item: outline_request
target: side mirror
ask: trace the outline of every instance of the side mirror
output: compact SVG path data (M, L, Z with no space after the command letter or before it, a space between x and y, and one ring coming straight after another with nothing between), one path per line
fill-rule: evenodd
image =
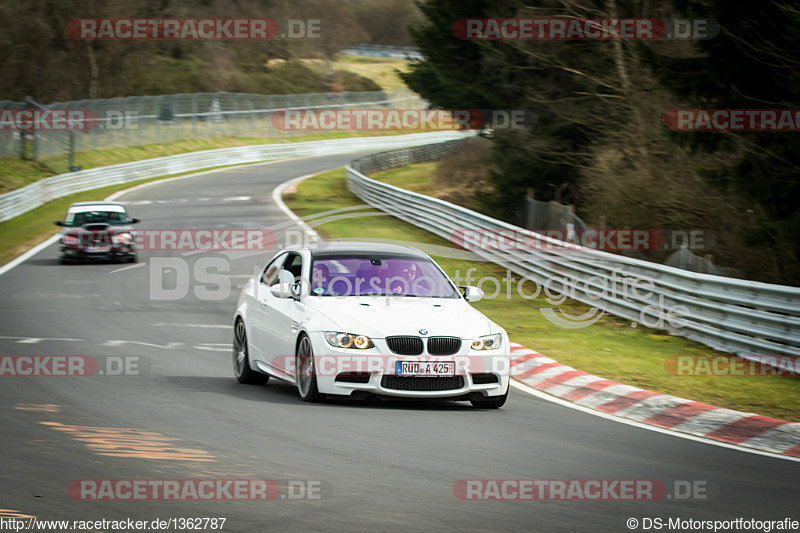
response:
M295 282L295 278L290 271L283 269L278 273L278 280L280 284L291 284Z
M141 221L137 218L129 218L128 221L129 224L135 224Z
M65 223L62 221L55 221L54 224L61 227L65 226Z
M270 291L272 295L278 298L291 298L299 301L300 297L301 287L300 283L291 282L293 283L279 283L270 287Z
M292 284L288 283L280 283L270 287L270 291L272 295L278 298L289 298L294 296L292 289Z
M461 287L464 298L469 302L473 302L481 300L485 294L483 290L475 286L465 286Z

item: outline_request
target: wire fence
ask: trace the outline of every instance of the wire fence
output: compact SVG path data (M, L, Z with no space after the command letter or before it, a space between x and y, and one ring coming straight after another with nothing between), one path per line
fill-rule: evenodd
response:
M58 102L44 107L53 110L84 110L96 117L96 123L89 129L78 131L0 131L0 157L21 157L27 159L38 160L73 152L119 147L169 143L177 140L219 137L274 138L297 137L320 131L286 131L272 123L272 114L293 109L343 108L366 105L377 108L427 108L427 103L416 94L408 90L392 91L319 93L284 95L267 95L232 93L199 93ZM40 105L31 102L0 101L0 111L26 109Z

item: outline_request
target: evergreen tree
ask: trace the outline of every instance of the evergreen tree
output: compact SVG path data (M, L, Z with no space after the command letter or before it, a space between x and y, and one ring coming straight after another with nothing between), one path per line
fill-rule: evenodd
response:
M675 0L675 6L685 17L713 18L721 28L720 34L711 39L696 41L697 54L691 57L675 57L666 53L656 44L642 47L642 56L662 83L691 108L748 109L796 109L800 100L800 13L794 0ZM800 132L735 132L723 133L698 132L672 134L675 140L693 149L718 153L731 161L723 170L704 173L718 188L733 187L764 207L770 213L775 223L754 234L745 236L748 240L775 243L779 235L795 235L787 241L793 244L795 257L800 261L800 241L796 237L800 229L800 213L798 209L800 194Z

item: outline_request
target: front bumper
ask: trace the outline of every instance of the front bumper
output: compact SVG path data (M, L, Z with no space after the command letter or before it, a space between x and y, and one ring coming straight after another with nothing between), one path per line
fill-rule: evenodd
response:
M314 356L318 391L324 394L351 396L355 393L366 393L384 396L412 398L453 398L474 399L504 395L509 390L510 348L507 336L503 335L503 346L495 351L475 351L470 348L471 339L462 339L461 349L455 355L443 356L428 355L426 351L417 356L405 356L393 354L383 339L372 339L376 347L365 350L340 349L329 346L322 332L309 334L315 351ZM397 361L442 362L455 362L455 375L451 377L429 376L395 376L395 365Z
M108 250L94 251L83 249L68 247L61 244L59 246L58 255L60 259L81 260L96 260L119 259L129 259L136 256L136 250L130 246L124 246L112 247Z

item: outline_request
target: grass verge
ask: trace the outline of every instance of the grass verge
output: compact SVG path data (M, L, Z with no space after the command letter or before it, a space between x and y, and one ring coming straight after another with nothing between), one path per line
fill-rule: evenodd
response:
M401 188L422 194L438 197L442 196L446 191L437 185L431 178L437 167L437 162L422 162L374 174L370 177Z
M726 408L755 413L791 421L800 421L800 379L762 377L686 377L670 375L665 370L665 361L669 356L686 355L719 354L707 346L662 332L641 327L632 327L630 322L606 314L594 325L581 329L564 329L552 324L539 312L539 308L552 306L542 298L527 301L517 294L515 286L508 299L506 282L501 281L500 297L475 303L475 307L505 328L513 340L563 363L605 378L646 389L690 399ZM452 247L447 241L416 227L387 216L334 220L316 228L324 238L375 238L417 242ZM285 196L286 204L300 217L328 210L364 204L346 188L344 169L336 169L300 183L295 192ZM507 273L498 266L483 262L467 262L450 258L434 257L452 277L457 270L463 275L469 267L476 267L475 279L489 276L502 280ZM588 311L589 306L569 300L558 307L571 315L579 315ZM484 287L492 292L494 286L489 283Z
M396 71L406 71L410 62L404 59L394 58L357 56L341 54L329 65L321 60L303 60L306 65L323 73L329 67L339 71L346 71L371 80L380 86L382 90L394 90L407 89L406 85L398 75Z

